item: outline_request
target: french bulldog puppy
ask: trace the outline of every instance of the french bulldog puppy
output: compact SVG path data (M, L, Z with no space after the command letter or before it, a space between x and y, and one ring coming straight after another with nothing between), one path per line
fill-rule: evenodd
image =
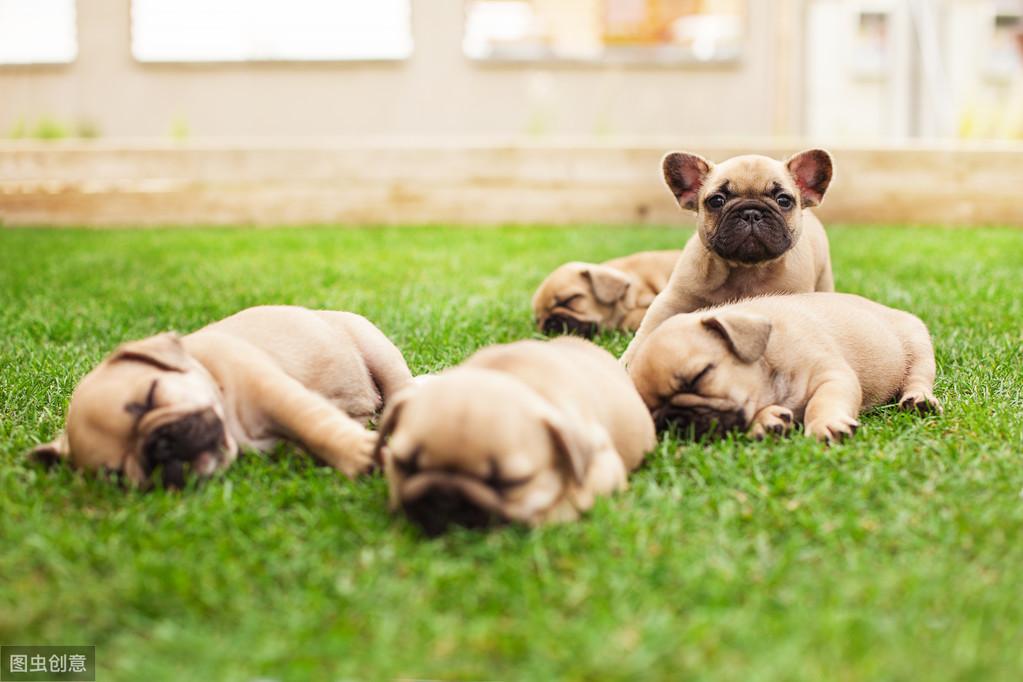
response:
M595 497L626 488L627 473L638 466L657 441L651 417L624 370L607 351L578 338L562 337L548 342L532 340L484 348L460 365L419 381L393 398L382 416L378 447L389 486L392 510L400 508L429 535L441 534L452 524L478 528L501 522L518 522L531 525L575 519L594 504Z
M683 428L693 427L696 436L715 431L746 430L755 438L788 432L795 423L803 422L806 433L826 442L837 441L856 432L859 411L897 399L903 409L940 412L940 404L932 392L935 375L935 359L928 329L916 316L850 294L814 293L763 297L673 317L661 324L638 351L628 371L660 428L674 422Z
M538 331L548 334L572 333L591 338L600 330L609 329L636 331L647 309L656 296L666 285L681 252L680 250L642 252L600 263L569 262L555 269L541 284L531 300Z
M697 231L686 244L665 289L653 301L636 334L623 355L622 362L627 365L650 333L670 316L758 295L834 291L827 237L819 220L807 209L820 204L832 178L832 160L826 151L814 149L796 154L783 162L757 155L738 156L716 165L694 154L679 152L667 154L662 163L665 181L682 208L697 212Z
M118 472L134 486L149 487L157 473L166 487L182 487L189 472L202 479L228 467L237 457L240 447L267 451L279 438L295 442L317 458L351 477L370 469L376 436L364 426L389 397L412 381L400 351L370 321L353 313L311 310L288 306L262 306L247 309L183 337L170 332L123 344L79 382L69 403L65 433L29 453L48 465L65 458L78 468Z

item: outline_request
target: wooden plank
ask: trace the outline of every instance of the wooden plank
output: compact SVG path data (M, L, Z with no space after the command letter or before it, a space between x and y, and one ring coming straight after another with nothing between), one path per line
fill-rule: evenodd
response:
M806 144L746 144L689 145L656 141L598 144L509 142L489 144L456 141L389 143L326 141L318 146L307 143L233 143L178 145L144 143L0 143L0 220L5 225L87 225L98 226L252 224L469 224L688 223L691 219L679 210L660 179L659 160L668 149L689 149L717 161L749 150L781 158ZM862 148L832 147L837 174L819 214L828 222L912 223L955 225L1023 225L1023 213L1015 195L1023 185L1023 145L1004 145L966 147Z

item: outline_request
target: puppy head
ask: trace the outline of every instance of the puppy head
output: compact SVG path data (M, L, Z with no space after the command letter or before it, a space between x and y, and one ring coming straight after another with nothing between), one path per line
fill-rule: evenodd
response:
M738 156L716 165L696 155L682 152L668 153L662 164L665 181L682 207L697 212L699 234L705 246L726 261L748 265L771 261L780 257L794 245L801 235L803 209L819 205L832 178L832 159L825 150L811 149L794 155L784 162L757 155Z
M587 440L564 415L525 384L504 373L486 369L455 368L401 391L389 404L381 421L378 450L389 485L392 509L400 509L429 535L438 535L453 525L478 528L506 522L535 523L564 501L584 478L588 464Z
M769 371L763 358L771 333L771 322L767 318L735 311L710 311L675 316L660 325L640 347L629 371L645 403L650 410L659 430L675 424L682 430L692 428L696 437L735 429L746 430L755 414L762 392L769 384Z
M543 281L531 300L538 330L546 334L572 333L589 338L593 337L599 329L614 326L621 306L627 305L632 286L629 277L619 270L603 265L579 262L572 262L560 266Z
M202 366L189 356L177 335L168 333L123 345L82 380L73 393L68 410L66 430L52 442L38 446L30 453L31 458L48 465L65 458L78 468L120 473L133 485L145 487L158 477L168 487L181 487L188 473L207 476L229 465L237 455L237 446L224 427L223 409L214 383Z

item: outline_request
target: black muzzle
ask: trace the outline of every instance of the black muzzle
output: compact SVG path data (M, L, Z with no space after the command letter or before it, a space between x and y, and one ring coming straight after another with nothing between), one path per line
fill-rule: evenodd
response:
M701 439L705 437L720 437L729 431L738 430L744 430L747 426L744 410L740 409L724 412L701 406L692 406L682 407L669 404L656 410L654 414L655 425L659 431L667 430L674 427L682 434L692 433L692 438Z
M143 469L148 477L160 470L163 484L168 487L180 487L184 485L187 472L192 462L202 453L219 451L223 447L225 433L223 423L211 408L186 415L179 419L156 428L146 438L142 447L142 455Z
M597 323L578 320L568 316L555 315L548 318L543 325L543 333L549 335L558 335L569 334L579 336L586 338L593 338L598 333L598 327Z
M421 528L428 537L435 537L447 532L451 526L459 526L471 529L483 529L496 524L498 520L492 512L474 503L458 490L439 486L429 490L414 500L410 501L402 501L402 507L408 518Z
M710 239L710 246L718 255L728 260L749 264L767 261L777 258L792 247L792 237L784 217L779 210L760 201L749 200L738 203L723 214L719 225Z

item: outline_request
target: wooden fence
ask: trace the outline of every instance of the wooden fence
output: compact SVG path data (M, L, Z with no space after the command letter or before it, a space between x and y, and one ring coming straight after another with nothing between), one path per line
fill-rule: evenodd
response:
M163 143L141 142L0 142L0 223L7 225L143 226L148 225L462 224L675 223L690 220L676 206L660 177L660 159L668 149L689 149L717 161L739 153L760 152L780 158L808 144L792 143L705 144L661 140L592 144L566 142L364 142L335 140L319 142ZM837 173L819 215L827 221L967 225L1023 225L1023 145L968 146L832 147Z

